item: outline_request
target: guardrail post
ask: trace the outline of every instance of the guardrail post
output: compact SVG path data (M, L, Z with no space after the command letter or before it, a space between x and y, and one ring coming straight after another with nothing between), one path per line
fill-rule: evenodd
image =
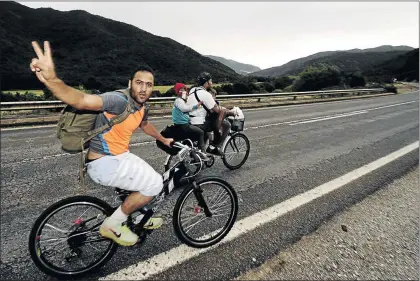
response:
M296 100L297 98L296 94L293 98L293 100Z

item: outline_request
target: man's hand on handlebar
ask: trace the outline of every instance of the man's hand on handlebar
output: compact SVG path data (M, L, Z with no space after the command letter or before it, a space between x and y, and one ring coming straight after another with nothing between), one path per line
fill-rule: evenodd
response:
M227 112L227 116L235 116L239 115L236 111L230 110L228 111Z
M174 141L174 139L172 138L166 138L162 141L166 146L171 147L172 147L172 145Z

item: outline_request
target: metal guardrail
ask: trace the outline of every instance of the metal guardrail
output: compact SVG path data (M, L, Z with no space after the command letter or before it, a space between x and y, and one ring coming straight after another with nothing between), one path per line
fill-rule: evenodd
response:
M360 89L340 90L318 91L297 92L277 93L246 94L238 95L218 95L217 98L218 100L237 99L241 99L258 98L258 102L262 98L284 97L291 96L295 99L299 96L327 95L331 95L349 93L374 93L383 92L386 90L383 88L373 88L371 89ZM1 111L26 110L45 109L63 108L66 105L61 101L23 101L21 102L0 102ZM149 104L163 104L173 102L177 97L154 97L149 99Z

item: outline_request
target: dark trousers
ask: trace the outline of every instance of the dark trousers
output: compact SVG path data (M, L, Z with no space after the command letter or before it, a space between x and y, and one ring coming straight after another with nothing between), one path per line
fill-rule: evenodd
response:
M199 141L198 142L198 148L203 151L205 150L205 142L204 137L205 133L203 130L196 126L188 124L175 124L175 126L179 128L184 132L187 137L194 141L195 140Z
M207 122L205 124L195 125L193 126L196 126L206 133L209 132L213 131L214 135L213 145L219 147L223 142L227 136L229 132L230 128L231 125L229 121L225 120L223 120L221 125L222 133L220 133L218 129L213 128L212 124L211 124Z

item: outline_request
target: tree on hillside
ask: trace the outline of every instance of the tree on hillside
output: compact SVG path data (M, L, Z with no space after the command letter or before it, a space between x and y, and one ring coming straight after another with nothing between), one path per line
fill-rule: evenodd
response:
M281 76L283 77L279 77L274 80L274 85L275 89L283 89L292 84L293 84L294 81L295 80L288 76Z
M268 82L264 82L263 84L265 91L268 91L266 92L272 93L275 89L275 88L272 84Z
M306 68L299 76L298 80L295 82L294 87L296 91L314 91L319 90L323 88L340 85L342 83L342 79L341 74L338 68L331 66L327 64L315 64Z
M233 85L234 93L237 94L250 94L252 91L246 84L242 83L234 83Z
M362 87L366 85L366 80L364 76L359 72L355 72L357 73L351 73L346 75L345 78L345 83L352 88L357 87Z

